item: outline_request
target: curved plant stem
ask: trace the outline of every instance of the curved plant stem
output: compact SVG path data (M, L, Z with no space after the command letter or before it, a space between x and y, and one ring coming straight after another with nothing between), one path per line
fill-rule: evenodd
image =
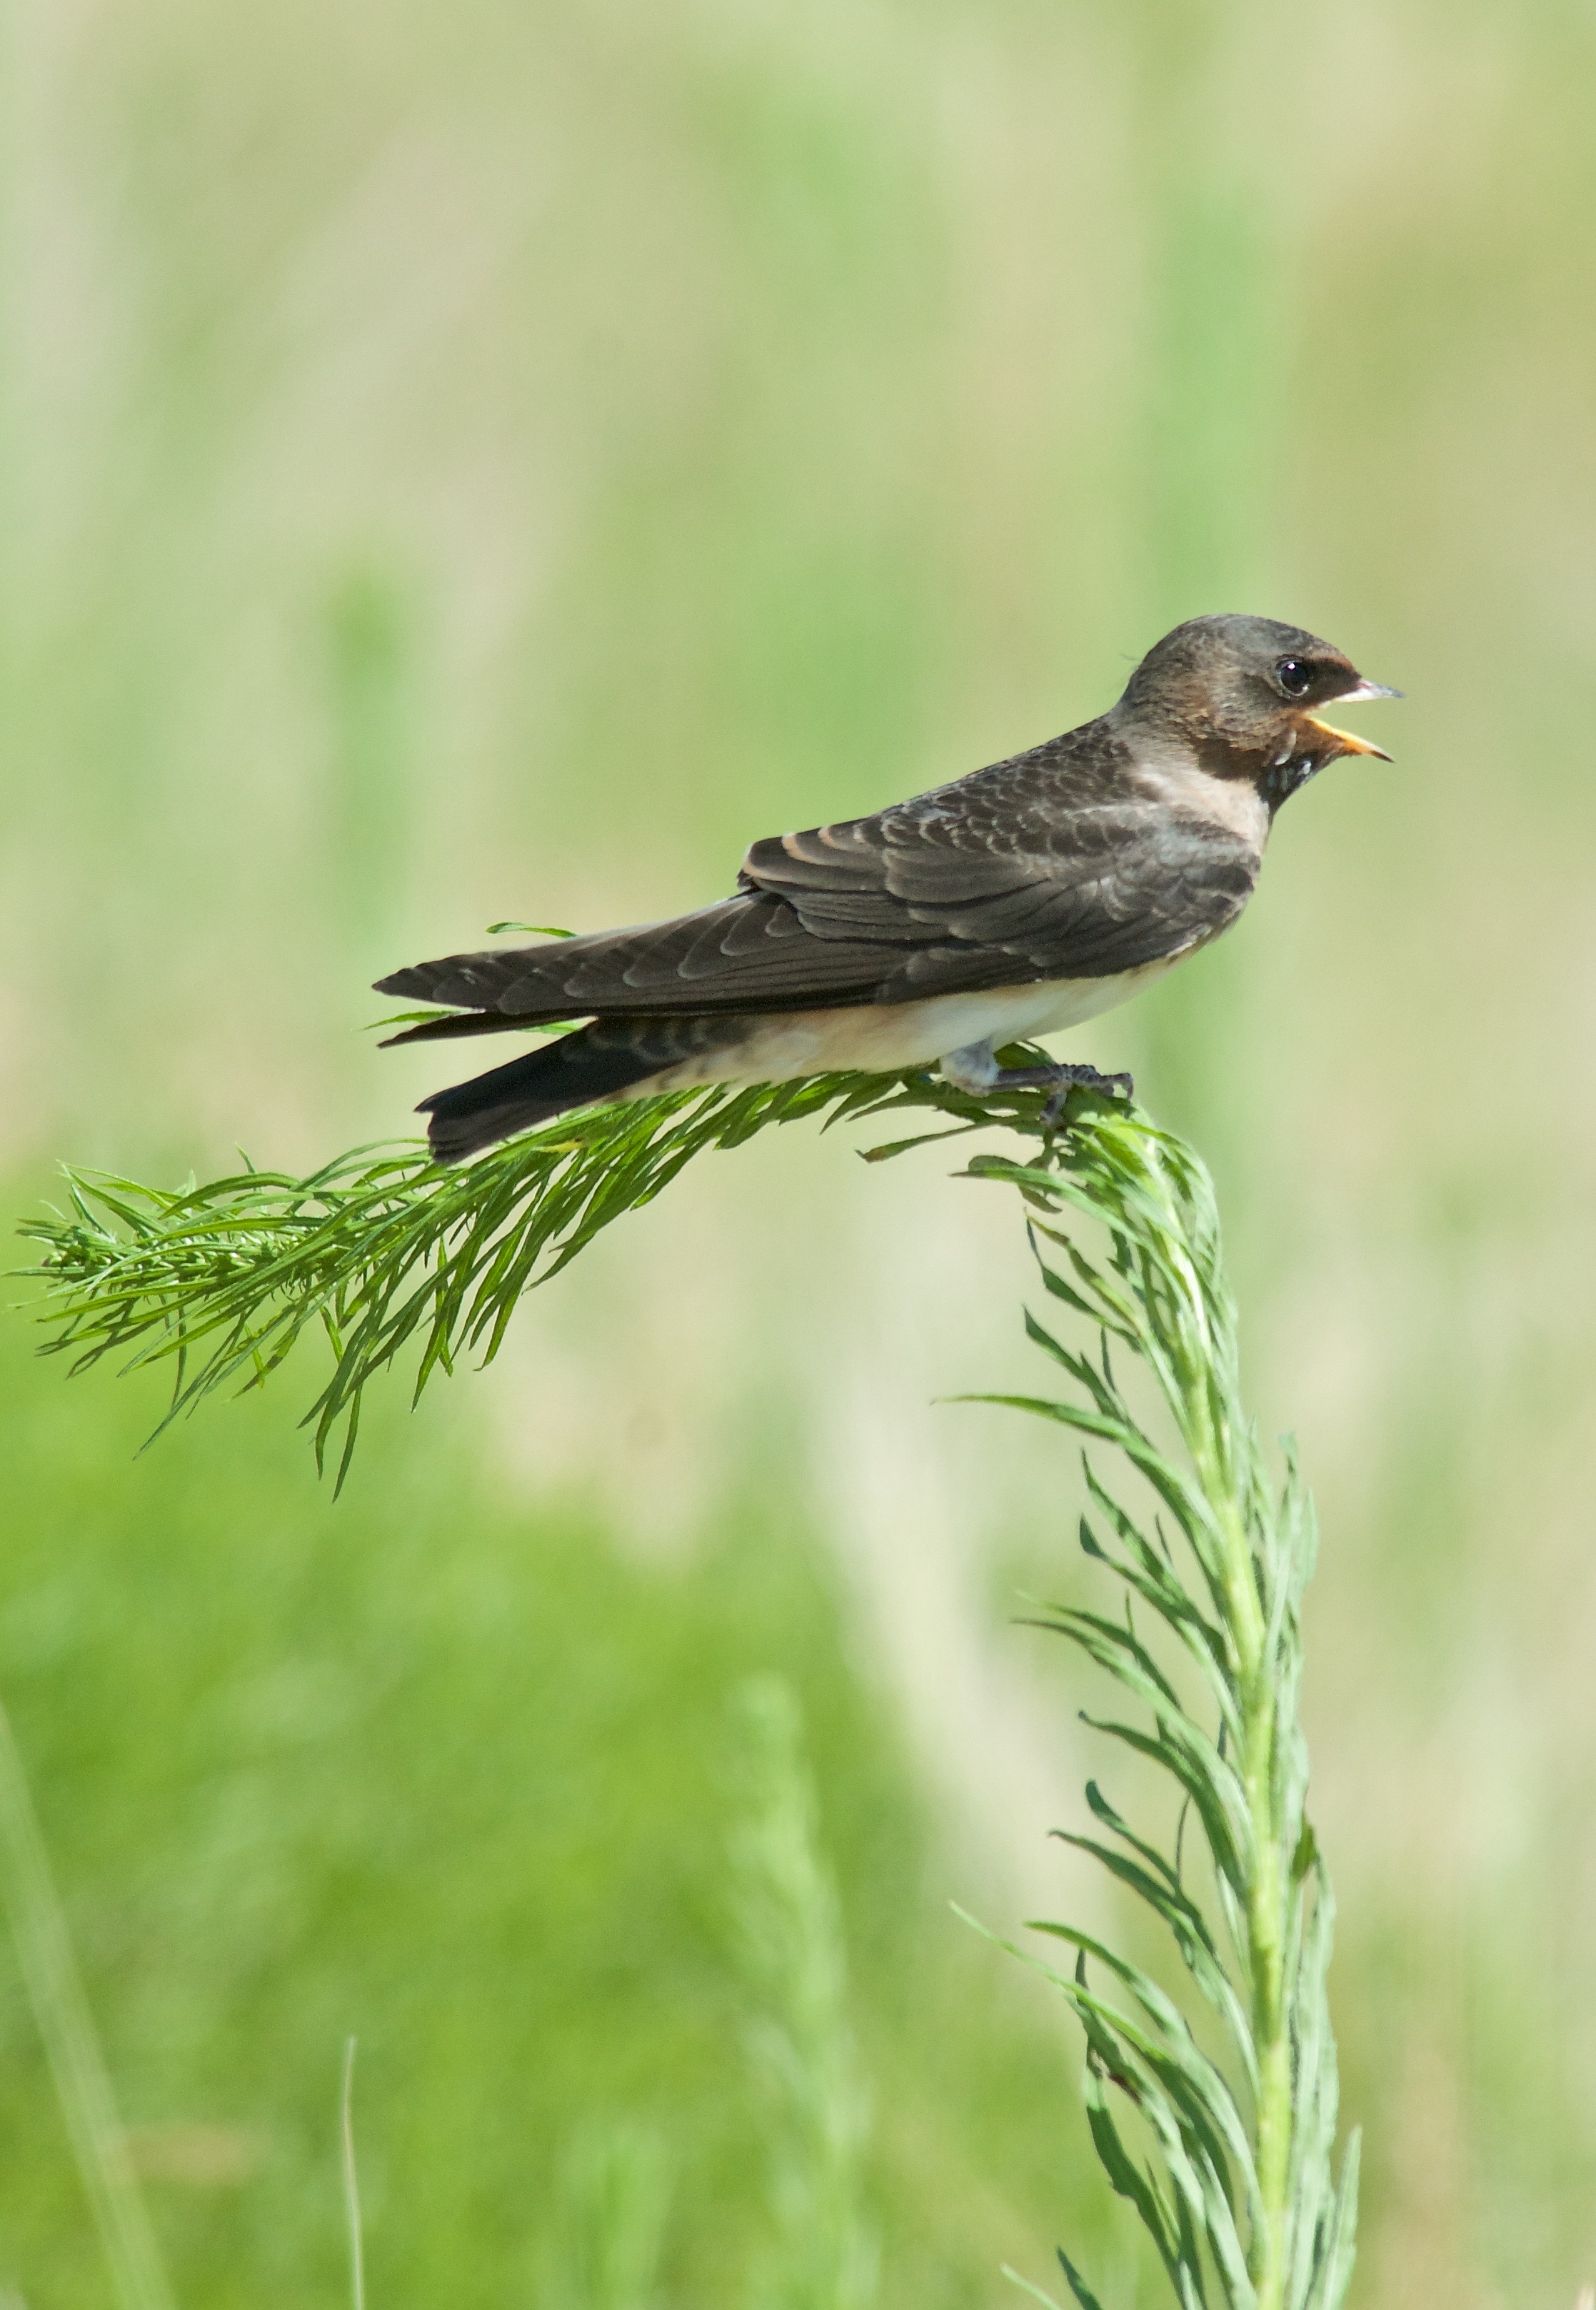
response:
M1064 1924L1038 1926L1075 1950L1072 1974L1050 1973L1086 2031L1088 2119L1106 2174L1145 2225L1182 2310L1337 2310L1352 2269L1357 2143L1333 2172L1338 2083L1325 1992L1334 1905L1305 1808L1308 1763L1297 1717L1303 1597L1314 1564L1315 1529L1288 1447L1282 1484L1272 1484L1241 1397L1236 1311L1223 1271L1211 1183L1191 1151L1120 1103L1075 1091L1055 1132L1038 1091L975 1099L919 1073L692 1093L584 1112L493 1151L463 1170L438 1171L420 1150L356 1151L303 1181L255 1172L172 1192L70 1174L71 1213L35 1224L46 1322L78 1371L112 1352L172 1368L171 1417L220 1388L264 1383L307 1329L325 1335L334 1367L309 1413L319 1453L341 1430L340 1477L352 1452L364 1387L403 1352L414 1350L416 1390L468 1350L490 1359L526 1290L565 1266L609 1222L651 1202L699 1153L738 1146L768 1125L909 1115L934 1126L873 1151L872 1159L996 1125L1026 1142L1025 1161L977 1154L965 1174L1016 1190L1026 1205L1044 1290L1097 1332L1096 1354L1069 1346L1028 1316L1029 1335L1074 1384L1064 1399L999 1397L1118 1452L1151 1498L1151 1517L1108 1490L1089 1457L1080 1543L1098 1572L1123 1589L1111 1612L1058 1603L1037 1615L1116 1682L1135 1710L1100 1729L1167 1775L1181 1809L1167 1850L1132 1829L1094 1781L1085 1794L1100 1835L1068 1835L1149 1907L1172 1937L1192 1993L1218 2023L1224 2051L1214 2057L1170 1991L1097 1939ZM1155 1434L1123 1390L1113 1359L1126 1353L1149 1372L1163 1407ZM1210 1865L1194 1879L1182 1848L1188 1818ZM1098 2310L1086 2280L1060 2254L1082 2310ZM1082 1220L1100 1247L1084 1250L1070 1230Z
M1030 1337L1076 1384L1069 1399L997 1398L1116 1448L1153 1497L1151 1528L1085 1463L1090 1514L1080 1526L1087 1557L1123 1588L1123 1618L1066 1604L1046 1608L1037 1623L1069 1639L1135 1700L1142 1723L1087 1719L1167 1773L1208 1853L1216 1914L1185 1864L1179 1825L1167 1851L1133 1831L1093 1781L1087 1802L1112 1841L1071 1834L1168 1928L1196 1993L1219 2019L1230 2058L1210 2057L1181 2007L1149 1976L1075 1927L1040 1925L1078 1952L1072 1977L1051 1973L1087 2031L1087 2106L1098 2155L1149 2233L1183 2310L1218 2300L1236 2310L1336 2310L1351 2274L1356 2196L1357 2139L1334 2175L1337 2077L1325 1993L1334 1905L1305 1808L1308 1761L1297 1713L1302 1656L1300 1608L1315 1555L1314 1525L1288 1447L1283 1486L1273 1491L1241 1397L1236 1309L1224 1274L1210 1182L1191 1151L1133 1116L1109 1115L1028 1166L980 1158L971 1169L1018 1189L1028 1204L1044 1288L1098 1331L1097 1353L1083 1354L1028 1317ZM1172 1453L1125 1394L1115 1362L1127 1350L1153 1377L1179 1447ZM1081 1217L1106 1231L1107 1256L1083 1249L1063 1220ZM1120 2128L1119 2107L1139 2119L1157 2154L1139 2161ZM1060 2257L1079 2304L1097 2310L1094 2296L1067 2256ZM1114 1984L1107 1994L1091 1981L1088 1962Z

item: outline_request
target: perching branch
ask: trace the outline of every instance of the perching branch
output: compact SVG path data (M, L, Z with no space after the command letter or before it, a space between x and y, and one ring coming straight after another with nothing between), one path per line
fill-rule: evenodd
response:
M25 1223L21 1232L45 1246L32 1275L46 1286L47 1351L68 1352L74 1375L115 1354L125 1369L169 1361L174 1381L166 1422L215 1391L262 1384L307 1330L324 1332L335 1357L334 1371L308 1412L319 1463L342 1429L337 1479L348 1472L365 1385L416 1342L415 1396L436 1370L473 1352L490 1361L524 1292L557 1273L608 1223L649 1203L702 1151L736 1147L769 1125L928 1110L968 1131L999 1121L1039 1135L1044 1099L1035 1092L981 1102L933 1078L843 1074L785 1085L688 1092L577 1112L455 1168L440 1168L416 1142L351 1151L305 1179L255 1170L169 1192L107 1175L65 1170L72 1213Z

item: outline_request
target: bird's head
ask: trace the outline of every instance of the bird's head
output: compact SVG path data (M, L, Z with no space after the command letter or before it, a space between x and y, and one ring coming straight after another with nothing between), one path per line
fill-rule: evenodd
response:
M1402 694L1366 680L1343 653L1305 630L1262 617L1231 614L1200 617L1178 627L1153 647L1134 673L1118 708L1123 716L1178 737L1195 750L1206 767L1222 775L1252 778L1273 808L1338 755L1361 754L1392 759L1371 742L1321 720L1314 709L1335 701L1353 702Z

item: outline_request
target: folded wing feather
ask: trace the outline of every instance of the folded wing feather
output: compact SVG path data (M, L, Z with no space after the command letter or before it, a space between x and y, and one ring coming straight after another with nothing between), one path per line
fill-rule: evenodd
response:
M385 994L460 1007L464 1017L413 1030L414 1037L573 1018L745 1013L905 1001L1047 979L1111 976L1194 947L1227 926L1249 897L1261 861L1252 847L1219 823L1156 809L1134 792L1050 812L1015 784L1016 760L877 816L758 841L747 854L738 895L681 917L516 950L456 955L403 970L378 983Z

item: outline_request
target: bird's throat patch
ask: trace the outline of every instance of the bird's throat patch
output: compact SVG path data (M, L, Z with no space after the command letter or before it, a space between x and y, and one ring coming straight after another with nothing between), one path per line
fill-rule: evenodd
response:
M1259 782L1259 788L1272 812L1312 779L1323 765L1323 756L1314 752L1291 754L1284 762L1273 764Z

